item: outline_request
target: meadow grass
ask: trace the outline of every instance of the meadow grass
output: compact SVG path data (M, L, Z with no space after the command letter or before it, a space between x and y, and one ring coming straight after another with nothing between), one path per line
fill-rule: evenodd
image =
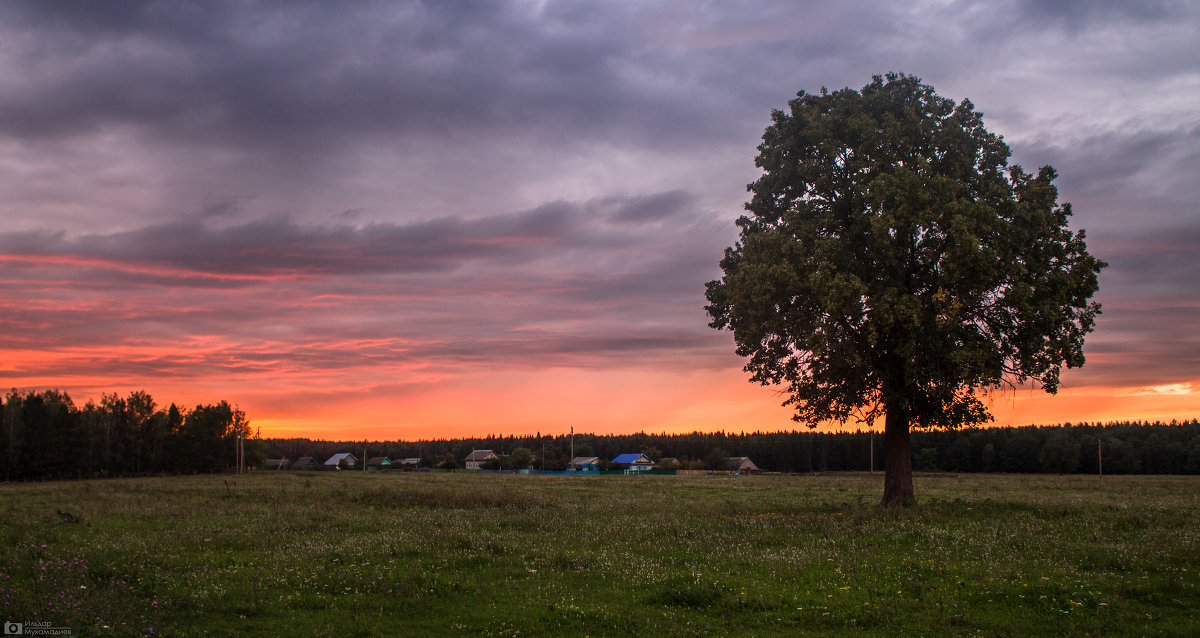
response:
M258 473L242 476L197 476L1 485L0 497L0 619L73 627L75 635L296 635L337 636L410 635L558 636L693 635L1200 635L1200 477L940 475L917 476L918 507L901 510L878 509L881 475L589 477L408 473Z

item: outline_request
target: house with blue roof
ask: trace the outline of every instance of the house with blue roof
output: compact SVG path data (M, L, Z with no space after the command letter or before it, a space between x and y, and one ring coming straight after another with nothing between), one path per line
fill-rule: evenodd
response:
M647 471L653 469L654 464L652 460L644 454L638 453L620 454L612 460L609 464L618 464L627 466L628 470L639 471Z

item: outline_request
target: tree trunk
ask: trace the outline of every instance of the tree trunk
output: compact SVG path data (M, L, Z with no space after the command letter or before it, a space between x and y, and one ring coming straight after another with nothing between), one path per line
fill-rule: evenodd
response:
M906 506L915 504L915 494L913 490L909 423L907 409L889 406L886 410L884 441L885 464L884 491L881 507Z

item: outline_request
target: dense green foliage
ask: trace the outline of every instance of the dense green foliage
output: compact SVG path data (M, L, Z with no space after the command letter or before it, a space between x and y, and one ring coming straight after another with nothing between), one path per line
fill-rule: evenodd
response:
M923 504L905 511L872 507L877 481L865 475L741 477L566 477L423 473L419 474L258 472L245 476L192 476L0 485L0 604L6 618L68 626L83 635L277 636L281 630L312 636L442 635L499 636L956 635L971 636L1198 635L1200 623L1200 479L1190 477L917 476Z
M1084 335L1091 331L1099 306L1091 301L1103 263L1088 254L1082 231L1072 234L1067 227L1070 204L1058 205L1054 169L1046 166L1033 175L1006 163L1011 152L1001 138L984 129L982 117L967 100L956 105L913 76L889 73L857 91L846 89L814 95L800 92L785 111L774 111L755 162L765 173L750 186L749 214L737 219L742 235L721 261L724 277L707 285L712 327L730 330L754 382L785 385L798 420L810 424L872 418L884 411L907 427L968 426L991 418L976 392L1034 380L1050 393L1057 391L1061 366L1081 366Z
M114 393L103 396L99 404L90 401L79 409L66 393L55 390L21 393L14 390L0 400L0 476L6 480L57 477L87 477L170 472L208 472L224 470L235 465L235 440L254 436L243 412L223 401L214 405L199 405L191 410L181 410L173 404L160 410L151 396L139 390L123 398ZM248 466L261 462L261 446L252 443L245 447Z

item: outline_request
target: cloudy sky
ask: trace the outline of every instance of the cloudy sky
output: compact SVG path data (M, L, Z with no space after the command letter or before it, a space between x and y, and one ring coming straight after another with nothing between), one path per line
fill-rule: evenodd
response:
M800 90L864 86L872 75L896 70L917 75L947 98L972 100L1026 169L1050 163L1094 254L1111 263L1100 279L1103 314L1087 344L1088 365L1065 373L1059 396L1021 389L991 398L998 424L1200 416L1200 6L1192 2L694 2L205 2L4 2L0 13L0 385L22 389L63 388L79 401L144 388L161 402L237 402L264 434L376 439L533 432L793 428L776 392L748 384L728 334L708 329L702 289L736 232L758 142L771 114Z

